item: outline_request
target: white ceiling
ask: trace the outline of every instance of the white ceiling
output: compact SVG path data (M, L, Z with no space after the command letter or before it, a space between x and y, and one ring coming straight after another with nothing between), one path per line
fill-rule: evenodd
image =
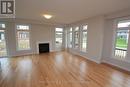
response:
M125 9L130 8L130 0L16 0L16 18L28 19L35 20L43 20L45 22L55 23L59 23L68 24L77 21L90 17L94 16L99 15L105 14L113 12L118 11ZM47 13L51 14L55 17L51 18L53 19L47 20L42 17L42 14L46 14Z

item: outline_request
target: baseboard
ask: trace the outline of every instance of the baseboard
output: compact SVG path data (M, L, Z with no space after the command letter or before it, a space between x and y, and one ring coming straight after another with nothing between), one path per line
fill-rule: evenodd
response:
M90 58L86 56L79 54L75 54L82 57L93 62L100 64L102 62L94 60L93 58Z
M102 62L101 64L103 64L112 68L118 70L122 72L124 72L130 75L130 71L127 70L114 65L107 63Z
M110 62L105 60L104 60L100 63L103 63L111 65L124 70L127 71L129 71L130 73L130 69L129 69L126 67L121 66Z
M68 51L71 53L75 55L81 56L82 57L86 59L94 62L100 64L102 62L98 61L97 61L92 58L85 56L87 55L82 55L81 53L73 51Z
M26 53L28 54L24 54L16 55L8 56L9 58L13 57L17 57L24 56L35 55L37 53Z

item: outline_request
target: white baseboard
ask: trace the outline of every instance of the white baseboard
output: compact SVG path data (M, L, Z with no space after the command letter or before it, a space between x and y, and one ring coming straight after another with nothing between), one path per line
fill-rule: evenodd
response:
M118 65L109 61L105 60L103 60L102 63L110 64L110 65L123 69L127 71L130 71L130 67L124 67L120 65Z
M78 55L84 58L94 62L100 64L102 62L100 61L95 60L92 58L86 56L88 55L82 55L81 52L77 51L79 52L73 51L72 49L70 50L69 51L69 52L75 55Z

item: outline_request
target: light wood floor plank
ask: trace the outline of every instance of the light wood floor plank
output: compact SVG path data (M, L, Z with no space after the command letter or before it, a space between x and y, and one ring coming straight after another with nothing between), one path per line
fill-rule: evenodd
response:
M61 52L49 53L47 53L39 55L33 55L25 56L10 58L1 58L0 61L0 87L130 87L130 74L124 72L118 71L120 70L115 69L103 64L97 64L79 56L73 55L65 51Z

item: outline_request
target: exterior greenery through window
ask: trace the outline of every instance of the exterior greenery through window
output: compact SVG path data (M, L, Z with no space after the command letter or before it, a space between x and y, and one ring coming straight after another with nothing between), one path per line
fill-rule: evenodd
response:
M17 32L17 45L18 47L17 46L18 50L29 50L30 48L30 27L27 25L18 25L16 26L17 30L16 28Z
M118 48L127 49L128 42L129 34L129 30L118 30L117 33L116 46Z
M130 31L129 33L130 25L130 20L126 20L122 21L119 21L117 27L116 37L115 44L115 52L114 52L116 57L121 58L119 59L123 59L126 58L127 52L128 43L129 39L129 35Z

